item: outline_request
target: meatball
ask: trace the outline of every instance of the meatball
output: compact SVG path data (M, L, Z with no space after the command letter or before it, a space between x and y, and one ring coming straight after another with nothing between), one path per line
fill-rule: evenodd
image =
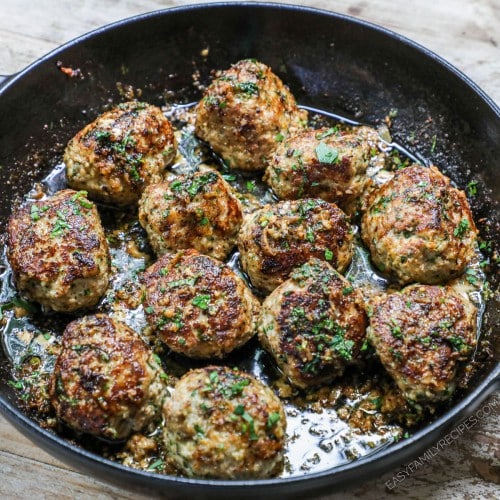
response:
M263 478L278 474L282 466L286 424L284 409L280 400L269 388L250 375L229 367L209 366L188 372L176 384L172 397L166 400L163 410L165 420L164 439L168 458L179 472L188 476L223 479L240 479Z
M476 343L476 309L466 295L457 293L450 287L414 284L409 286L398 292L389 294L376 300L367 333L368 340L372 343L381 362L407 399L416 402L438 402L450 398L454 390L457 363L468 359L472 353Z
M136 204L145 186L160 182L164 179L165 168L172 163L176 155L176 143L172 127L159 108L142 102L126 102L100 115L96 120L85 127L70 140L66 148L64 156L68 185L75 189L87 190L90 198L101 202L123 206Z
M24 206L10 216L8 227L8 256L17 289L29 299L38 302L48 309L63 312L71 312L81 309L93 307L105 292L108 286L110 271L109 250L98 212L94 204L87 199L84 191L63 190L54 195Z
M181 175L168 182L148 186L143 193L139 205L139 221L147 233L150 244L157 255L162 255L167 252L179 249L194 248L203 253L224 260L235 246L237 236L243 217L241 205L238 199L234 196L228 183L215 170L203 170L189 174Z
M152 351L136 332L123 323L115 320L104 314L83 317L72 322L66 327L62 339L62 349L57 359L49 388L50 397L58 418L65 422L72 429L106 439L119 440L127 438L131 432L142 430L161 415L161 409L166 392L162 378L164 374Z
M263 302L258 328L259 338L264 347L271 353L280 368L293 384L301 388L327 383L342 374L346 365L356 357L364 341L367 324L367 318L361 294L353 288L350 282L333 269L327 262L317 259L312 259L292 272L290 278L272 292Z
M263 169L268 158L281 140L291 132L304 128L307 118L306 111L299 110L293 96L279 78L265 65L254 60L243 60L233 65L227 70L218 72L215 79L206 90L196 109L195 133L202 139L210 144L211 148L223 158L230 167L253 171Z
M397 172L392 179L375 191L368 203L362 219L362 239L370 251L374 264L391 278L401 284L416 282L427 284L438 284L462 274L474 255L477 231L464 193L450 185L450 180L435 167L428 168L417 165L413 165Z
M353 233L346 216L337 206L319 199L304 199L291 201L282 201L272 205L268 205L254 212L245 218L238 239L242 267L249 277L253 285L264 291L269 292L285 281L293 269L314 257L327 261L340 272L344 271L350 263L352 256Z
M372 156L380 154L377 146L381 141L376 130L366 127L361 127L350 133L344 133L335 128L325 128L300 132L284 140L278 147L270 159L264 178L277 196L282 199L295 199L307 197L316 197L330 202L334 202L346 210L359 199L367 178L365 173Z
M247 342L255 333L260 304L241 279L228 266L213 258L201 254L192 249L172 254L166 254L148 268L144 276L145 287L144 306L147 320L153 334L157 335L172 350L193 358L220 358Z

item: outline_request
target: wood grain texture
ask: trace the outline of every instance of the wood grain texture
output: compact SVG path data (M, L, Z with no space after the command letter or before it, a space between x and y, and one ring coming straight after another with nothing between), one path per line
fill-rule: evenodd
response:
M500 99L500 2L496 0L421 0L411 3L386 0L305 0L292 3L328 9L351 15L386 27L412 39L437 53L466 74L498 103ZM420 467L390 492L385 485L400 469L389 471L380 478L358 485L348 491L336 491L321 498L325 500L357 498L365 499L380 498L390 494L399 498L472 498L500 498L500 426L498 422L499 396L493 396L481 407L491 411L468 431L452 441L426 464ZM98 27L129 16L162 8L194 3L180 0L82 0L78 2L67 0L0 0L0 74L15 73L60 44ZM71 469L36 447L0 416L0 498L66 498L133 499L152 498L151 494L139 495L100 481Z

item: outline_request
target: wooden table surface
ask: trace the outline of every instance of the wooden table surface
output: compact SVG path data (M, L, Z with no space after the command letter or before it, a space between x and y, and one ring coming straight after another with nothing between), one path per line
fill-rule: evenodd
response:
M442 56L470 77L496 102L500 101L500 0L420 0L410 3L391 0L324 0L294 1L287 2L334 10L384 26L418 42ZM432 460L412 473L391 490L386 485L400 469L388 471L380 478L358 485L348 491L336 491L322 498L381 498L389 494L402 498L500 498L500 460L498 410L499 397L494 395L487 400L476 415L477 423L458 437L451 439ZM102 25L137 14L168 7L194 3L189 1L149 0L79 0L0 0L0 75L13 74L60 44ZM0 498L148 498L102 482L70 468L36 447L0 416Z

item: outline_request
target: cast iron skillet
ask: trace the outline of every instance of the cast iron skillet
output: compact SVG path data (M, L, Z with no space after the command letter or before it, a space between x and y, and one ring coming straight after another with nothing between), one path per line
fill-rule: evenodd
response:
M500 110L484 93L461 73L431 52L389 31L346 16L305 8L273 4L223 3L182 7L147 14L110 25L83 36L52 52L3 84L0 90L0 155L2 196L0 203L0 232L4 232L6 220L14 203L55 164L67 140L98 114L109 100L124 101L117 90L116 81L142 89L142 100L161 105L172 96L177 100L193 101L200 97L192 82L193 71L199 71L200 82L207 82L212 68L225 68L242 58L254 57L271 66L291 88L299 103L323 109L367 123L379 123L393 107L399 110L392 129L394 139L438 165L463 189L471 179L478 180L478 195L472 200L476 220L488 219L479 224L483 237L498 241L500 184L497 167L500 156ZM169 496L232 496L304 495L362 480L377 475L407 461L431 445L454 423L471 413L498 384L500 365L485 360L483 368L471 383L470 389L445 413L407 439L389 447L374 455L328 471L291 478L249 481L212 481L165 476L129 469L83 450L38 427L17 408L11 389L4 380L0 381L0 409L13 424L40 446L73 466L126 487L160 491ZM493 330L500 322L498 298L489 302L483 326L483 339L493 339ZM80 70L72 79L60 70L60 65ZM498 290L498 272L490 277L492 290ZM433 152L428 148L435 135L437 139ZM483 341L482 352L489 351ZM208 48L208 56L201 55Z

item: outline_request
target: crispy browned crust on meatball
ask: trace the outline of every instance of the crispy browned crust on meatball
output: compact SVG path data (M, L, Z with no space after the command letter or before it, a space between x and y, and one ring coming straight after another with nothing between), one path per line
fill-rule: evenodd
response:
M97 314L80 318L72 322L66 327L62 340L62 349L57 359L49 388L50 396L58 418L75 430L108 439L124 439L133 431L140 431L160 415L166 389L162 380L163 372L152 351L136 332L132 330L126 325L103 314Z
M362 239L370 251L374 264L391 278L401 284L416 282L428 284L436 284L444 282L461 274L474 256L477 232L465 194L450 185L450 180L435 167L426 168L418 165L413 165L397 172L393 178L373 193L362 218L361 229Z
M327 383L342 374L346 365L357 356L363 343L368 322L361 293L354 289L351 283L325 262L317 259L313 259L293 271L290 278L272 292L263 302L258 327L259 338L263 345L272 355L281 369L293 384L301 388Z
M456 293L449 287L416 284L407 287L399 292L380 297L375 304L367 333L367 337L374 347L383 365L401 390L406 399L418 402L438 402L450 398L455 388L455 377L458 363L469 359L476 344L476 308L465 295Z
M233 193L228 183L214 170L204 170L179 176L167 182L148 186L142 195L139 206L139 221L147 233L150 244L157 255L180 249L194 248L203 253L224 260L236 244L237 235L243 219L241 204Z
M241 278L222 262L191 249L173 254L165 254L144 273L145 291L144 306L147 320L153 332L172 350L194 358L220 358L246 343L255 333L260 304L250 291Z
M12 268L17 289L29 299L38 302L48 309L63 312L68 312L93 307L107 289L110 271L109 250L98 212L94 204L87 199L84 191L63 190L52 196L22 207L11 215L8 225L8 258Z
M349 208L361 194L368 178L364 175L372 157L379 153L378 145L381 141L376 130L366 127L353 130L350 134L334 128L326 128L302 131L284 140L275 151L268 164L264 179L280 199L295 199L309 197L320 198L326 201L334 202L344 209Z
M235 369L215 365L190 371L177 382L172 397L166 400L164 407L164 442L168 452L168 460L185 476L225 479L239 479L262 478L276 475L282 468L286 423L283 405L277 396L266 386L250 375Z
M140 102L126 102L102 114L93 122L87 125L69 141L64 156L68 185L75 189L83 189L89 192L89 198L109 204L132 205L137 202L145 186L164 180L166 167L172 163L176 154L176 142L171 124L158 107Z
M210 144L213 150L221 156L230 167L248 170L262 170L269 156L283 137L296 130L302 129L306 124L307 112L298 109L294 97L283 83L271 70L268 66L254 60L244 60L238 62L225 71L219 71L214 80L206 90L196 109L195 131L198 136Z
M352 256L353 233L345 214L334 204L318 199L307 198L302 200L282 201L272 205L268 205L248 215L244 220L238 239L242 267L249 277L253 285L266 292L270 292L287 279L293 269L314 257L327 261L340 272L344 271L350 263Z

